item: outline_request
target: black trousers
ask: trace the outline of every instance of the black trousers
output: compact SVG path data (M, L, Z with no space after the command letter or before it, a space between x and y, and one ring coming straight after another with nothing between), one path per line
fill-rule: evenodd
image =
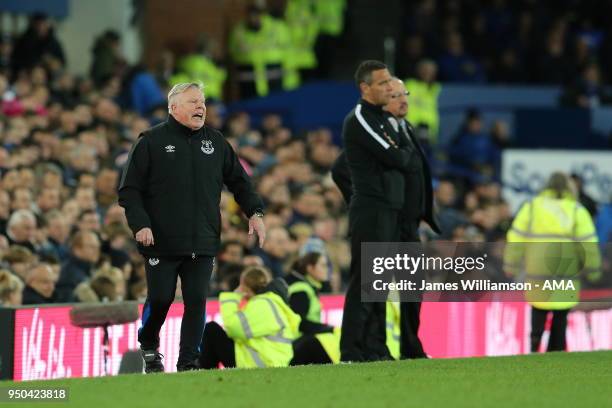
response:
M570 310L543 310L532 307L531 318L531 351L536 352L538 351L548 315L549 312L552 313L552 322L548 344L547 351L566 351L566 340L567 316Z
M139 331L138 338L142 349L149 350L156 350L159 346L159 333L175 296L177 281L180 276L184 307L181 329L179 355L177 366L191 364L199 357L199 349L202 339L205 322L206 301L214 257L207 256L178 256L173 257L147 258L145 263L147 286L148 291L142 317L142 326Z
M220 362L227 368L236 367L235 354L235 343L227 334L221 326L217 322L211 321L206 324L204 331L199 359L199 367L205 369L217 369Z
M386 302L361 302L361 286L368 283L361 280L361 242L396 242L399 238L399 211L384 208L360 207L352 205L349 211L349 216L351 239L351 259L350 278L345 298L340 346L342 361L365 361L387 359L391 358L386 345L386 332L384 323L386 318Z
M317 338L313 335L303 335L303 336L294 341L293 344L294 356L290 363L291 366L299 365L318 364L331 364L332 362L327 353Z
M401 358L415 359L416 358L428 358L423 349L423 347L418 335L420 324L420 320L421 302L400 302L400 354ZM419 242L418 230L419 220L406 220L401 220L400 235L401 242Z

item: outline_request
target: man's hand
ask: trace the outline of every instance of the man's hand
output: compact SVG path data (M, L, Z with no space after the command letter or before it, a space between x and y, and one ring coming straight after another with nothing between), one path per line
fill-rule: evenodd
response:
M149 246L154 245L154 240L152 232L153 231L149 228L143 228L137 232L135 236L136 241L144 246Z
M260 248L263 247L266 235L266 229L262 218L256 215L252 215L249 220L249 235L252 235L254 231L256 232L259 240L259 244Z

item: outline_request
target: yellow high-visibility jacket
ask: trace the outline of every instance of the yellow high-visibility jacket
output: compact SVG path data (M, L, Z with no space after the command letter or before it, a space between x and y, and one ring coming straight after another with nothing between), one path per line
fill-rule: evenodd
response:
M239 65L249 65L253 67L254 80L258 96L264 96L269 93L268 80L266 66L276 64L285 66L286 62L289 57L289 48L291 39L287 25L284 21L265 15L262 18L262 27L257 31L249 30L244 23L238 23L231 33L229 41L229 50L232 60Z
M322 285L307 276L304 281L298 281L289 285L289 295L291 295L300 292L304 292L307 296L309 300L309 309L305 319L317 323L321 323L321 304L318 296L315 290L314 285ZM332 363L336 364L340 362L340 336L341 332L340 328L335 328L333 332L319 333L315 334L315 337L320 343L332 362Z
M288 305L277 294L270 292L257 295L251 298L241 310L240 306L242 295L232 292L222 292L219 298L221 315L224 327L229 337L235 341L235 350L236 366L244 368L288 366L293 354L292 342L299 336L300 317L292 311Z
M209 58L204 55L198 54L191 54L181 59L178 64L179 72L171 77L169 81L170 86L186 82L201 82L204 86L205 94L207 98L222 99L223 95L223 86L227 76L227 71L223 68L217 65Z
M386 301L386 344L392 357L398 361L400 358L400 315L399 302Z
M405 81L405 87L410 94L409 99L409 106L406 118L412 124L416 127L423 125L428 126L430 141L431 144L436 144L439 130L439 122L438 99L442 88L440 83L435 82L430 84L416 79L409 79Z
M507 243L504 255L504 264L505 270L517 276L522 271L526 273L525 280L533 285L531 292L526 290L526 300L535 307L547 310L560 310L569 309L578 304L581 274L593 282L601 277L601 260L595 227L588 211L570 194L557 198L552 190L545 190L520 208L507 235ZM544 281L571 281L575 289L543 290Z

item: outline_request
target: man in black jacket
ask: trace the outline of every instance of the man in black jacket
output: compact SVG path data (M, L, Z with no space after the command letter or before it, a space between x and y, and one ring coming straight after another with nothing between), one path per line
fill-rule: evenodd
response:
M74 296L73 292L80 283L90 278L93 274L94 269L100 258L100 251L101 245L98 237L93 231L77 231L72 237L70 241L70 254L68 258L62 265L59 277L55 289L55 295L58 302L70 302L74 301Z
M399 137L388 120L389 114L383 110L391 95L391 77L385 65L377 61L364 61L357 69L355 78L362 97L353 111L345 119L342 132L347 161L352 181L353 192L349 209L349 225L351 237L351 275L345 300L340 347L342 361L365 361L391 358L384 342L386 337L384 325L372 333L368 328L373 326L373 322L384 321L386 306L384 302L371 303L361 302L361 276L360 266L362 242L391 242L399 240L399 214L404 204L405 179L404 174L411 166L413 151L408 148L407 141Z
M400 241L405 242L420 242L418 228L421 220L427 222L436 233L441 233L433 214L433 193L431 171L426 157L415 135L414 129L405 119L408 107L407 92L403 82L397 78L393 78L392 85L393 90L389 103L384 107L393 117L389 119L396 131L410 143L416 153L413 157L413 170L405 173L406 187L406 197L411 197L405 201L400 217ZM400 302L400 358L426 358L418 333L420 322L421 301Z
M138 335L147 372L163 371L162 356L158 351L160 330L174 297L177 277L181 278L184 306L179 355L177 365L178 371L195 369L205 322L205 305L214 258L219 249L221 224L219 203L223 184L227 186L245 214L249 217L249 233L257 232L260 247L265 239L265 228L263 222L263 205L232 148L219 131L204 125L206 111L202 86L196 83L186 83L173 86L168 95L169 119L141 134L130 153L119 188L119 203L125 210L129 225L135 235L139 250L145 258L148 295L143 309L142 324Z
M40 263L31 269L26 276L26 285L23 291L23 298L22 302L24 305L35 304L47 304L55 302L54 289L55 291L56 278L50 266L44 263Z
M430 167L410 125L404 119L407 109L407 93L401 80L393 78L391 82L392 91L389 100L384 109L391 114L387 119L399 137L407 142L407 150L412 151L411 166L404 173L405 197L411 199L405 199L397 220L399 225L399 240L403 242L418 242L418 225L421 220L426 221L434 231L439 233L439 228L434 218L433 211L433 194ZM400 306L401 331L400 350L402 358L415 358L426 357L418 336L420 308L420 302L402 302ZM351 199L353 192L350 170L345 151L336 160L332 169L332 178L339 188L347 204L351 204ZM364 329L368 333L375 336L385 325L385 320L369 320L370 327Z

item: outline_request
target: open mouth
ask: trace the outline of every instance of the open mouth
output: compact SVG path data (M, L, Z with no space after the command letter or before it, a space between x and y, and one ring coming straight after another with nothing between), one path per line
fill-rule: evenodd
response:
M203 114L201 113L197 113L195 114L191 117L196 118L202 120L203 118Z

